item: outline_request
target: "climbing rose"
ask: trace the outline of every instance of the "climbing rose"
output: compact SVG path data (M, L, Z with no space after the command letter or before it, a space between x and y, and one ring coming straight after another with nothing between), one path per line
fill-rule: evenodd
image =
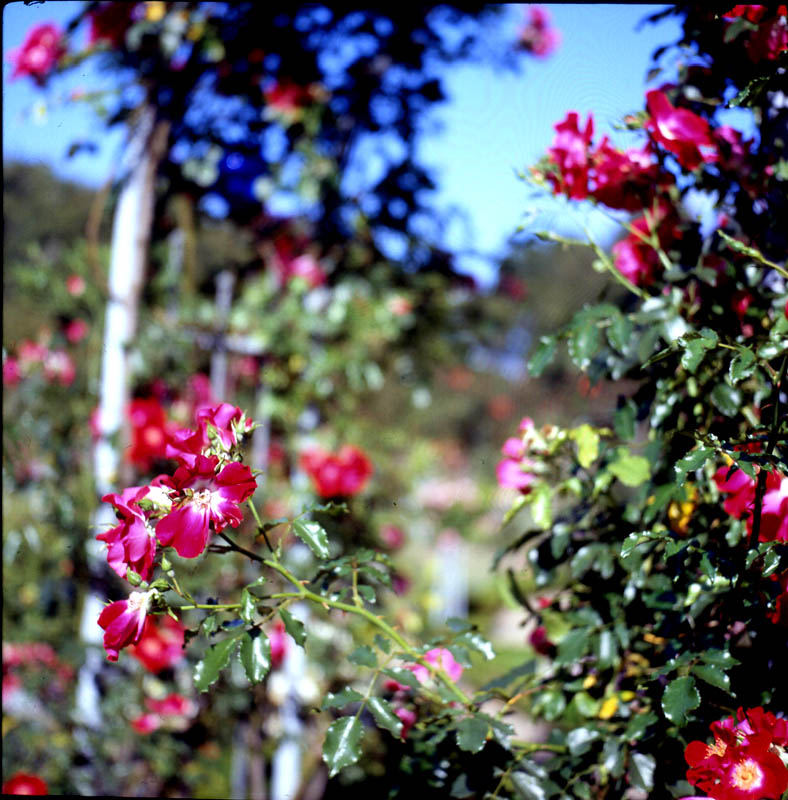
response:
M585 199L588 195L588 179L590 166L589 151L593 134L593 118L590 114L583 130L579 127L580 119L577 112L570 110L564 120L555 125L556 134L552 147L548 148L548 156L558 169L558 174L551 172L547 174L547 178L553 186L554 193L563 193L572 199Z
M19 367L19 363L16 358L9 356L3 362L3 383L10 386L17 385L21 379L21 371Z
M137 732L146 734L158 729L163 726L170 730L184 730L189 724L189 718L194 716L197 711L196 704L191 700L177 693L173 693L160 700L146 698L145 703L150 712L143 714L132 721L132 726Z
M79 296L84 293L86 286L85 280L80 276L76 274L72 274L67 278L65 283L67 291L73 296Z
M37 776L32 774L19 772L14 775L2 785L2 794L37 796L42 796L49 795L48 786L44 780Z
M172 510L158 522L156 532L160 543L165 546L173 546L180 557L191 558L199 556L208 544L211 522L216 532L222 531L228 525L236 528L244 518L239 505L250 497L256 489L256 482L249 467L237 462L230 462L217 473L219 459L215 456L197 456L193 467L182 466L177 469L172 479L172 486L175 491Z
M65 336L70 343L77 343L84 339L88 332L89 328L86 322L81 319L75 319L66 324L64 330Z
M110 661L117 661L120 649L132 644L138 643L143 633L148 610L152 596L157 593L153 590L148 592L131 592L128 599L116 601L104 608L98 619L98 624L105 630L103 645Z
M710 725L715 740L712 745L699 741L691 741L685 750L685 758L689 766L687 780L717 800L757 800L780 797L788 786L788 772L779 755L780 749L788 746L788 722L759 707L745 711L740 707L736 718L730 717Z
M51 384L56 382L63 386L70 386L73 382L76 375L76 368L74 363L70 356L63 350L49 351L45 357L43 364L45 377Z
M424 658L428 663L437 668L442 668L447 674L452 681L458 681L463 672L463 667L454 658L451 652L445 648L434 648L424 653ZM413 673L420 683L425 683L429 678L431 674L428 668L422 664L413 664L405 666Z
M129 653L139 661L150 672L156 674L167 668L172 667L184 657L183 648L185 627L180 623L167 615L158 618L158 623L151 616L147 620L142 635L138 643L129 648Z
M623 151L613 148L606 135L590 157L593 164L593 186L591 193L595 199L611 208L635 211L648 205L653 196L658 172L658 168L648 145L640 149L633 148Z
M165 450L167 457L177 459L182 466L194 468L198 457L207 454L210 450L224 456L240 441L244 434L253 424L251 420L246 419L241 409L225 402L215 406L199 408L196 412L198 430L180 429L170 434Z
M613 246L614 265L622 275L635 285L642 286L651 285L662 268L658 253L650 243L642 237L649 237L655 229L660 248L664 250L681 235L677 227L675 213L664 203L655 214L644 215L632 221L631 226L634 230Z
M60 29L52 23L45 23L33 27L29 32L22 46L10 54L10 59L14 65L14 70L10 76L12 80L25 75L29 75L41 86L65 51Z
M537 57L544 58L552 54L561 42L561 36L559 31L550 27L550 18L548 12L540 6L531 6L526 9L527 21L518 33L517 47L528 52Z
M399 707L394 710L395 715L399 718L402 723L402 727L400 735L402 741L406 739L410 730L418 719L418 716L416 712L410 709L403 707Z
M128 569L133 569L143 580L147 580L152 576L156 547L156 542L154 530L149 518L137 502L148 494L149 487L129 487L120 494L106 494L101 501L110 503L114 506L120 523L115 527L96 536L97 540L107 543L107 559L110 566L121 578L125 578Z
M309 449L300 456L301 466L310 477L319 495L324 498L355 495L362 491L373 471L370 461L361 450L351 445L345 445L336 453L330 453L318 448Z
M282 665L289 646L288 639L285 631L285 627L281 620L277 621L269 632L268 637L270 645L271 657L271 665L273 669L277 669Z
M687 109L677 108L672 105L663 91L653 90L646 94L647 108L650 116L645 125L654 140L675 155L680 165L689 170L697 168L701 163L714 161L718 158L717 146L711 135L708 122Z
M759 532L759 542L788 541L788 478L775 471L767 474L766 487L761 510L761 524ZM730 474L730 467L724 466L717 470L714 479L721 493L729 495L723 503L723 507L728 514L738 519L746 515L748 532L752 534L756 484L756 480L738 469Z

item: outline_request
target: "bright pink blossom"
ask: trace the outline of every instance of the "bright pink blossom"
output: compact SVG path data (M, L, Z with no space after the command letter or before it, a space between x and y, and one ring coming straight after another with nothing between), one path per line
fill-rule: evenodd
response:
M199 408L196 412L198 430L180 429L170 434L165 449L167 457L177 459L181 465L193 467L198 457L213 447L227 454L252 425L252 420L246 419L241 409L225 402L215 406Z
M361 450L351 445L345 445L336 453L331 453L315 448L305 451L300 458L301 466L310 477L319 495L324 498L352 496L362 491L373 471L372 464Z
M645 127L656 142L675 155L680 165L689 170L697 168L701 163L715 161L718 157L717 145L711 135L708 121L686 109L674 107L663 91L653 90L646 94L647 108L650 116L646 122Z
M136 643L140 640L143 632L151 598L155 592L134 592L130 593L128 599L116 601L104 608L98 619L98 623L105 631L103 643L109 661L117 661L120 649Z
M18 361L15 357L8 356L3 362L3 385L13 386L18 384L21 379L21 372Z
M380 530L379 537L385 546L393 550L399 549L404 545L406 538L405 533L397 526L389 524L384 524Z
M456 682L461 676L463 672L463 667L454 658L452 654L447 648L432 648L424 654L425 661L436 668L443 669L447 674L451 680ZM430 676L430 670L424 665L419 663L405 666L413 673L420 683L426 683Z
M210 525L218 533L228 526L237 527L244 518L239 505L252 495L256 488L256 482L249 467L237 462L231 462L215 473L220 461L216 456L198 456L193 467L182 466L177 469L172 479L172 485L175 490L172 509L157 525L156 532L160 543L165 546L173 546L180 557L191 558L199 556L206 548L210 534Z
M658 209L656 214L646 214L632 221L631 226L634 230L613 246L614 265L624 277L637 286L646 286L651 285L662 268L658 252L648 240L655 230L660 248L664 250L681 235L676 225L675 213L664 204Z
M417 713L413 710L400 706L400 707L395 708L394 714L399 718L402 723L402 729L399 737L403 740L406 739L410 730L418 719Z
M60 29L52 23L44 23L33 27L29 32L22 46L10 54L10 59L14 65L14 70L10 76L12 80L25 75L32 77L39 85L43 85L46 78L54 68L62 55L66 52Z
M67 324L64 329L65 336L70 343L77 343L84 339L89 330L89 327L83 319L74 319Z
M108 544L107 557L109 565L120 577L125 578L129 568L137 572L143 580L148 580L152 575L156 550L156 540L153 525L137 502L148 494L149 487L133 487L125 489L121 494L106 494L101 501L112 503L120 521L119 525L107 531L97 534L96 538Z
M788 541L788 478L775 471L767 474L766 489L762 502L759 541ZM739 519L746 515L748 532L752 534L756 486L756 481L739 469L731 473L729 467L721 467L715 474L714 479L721 493L728 495L723 504L725 511L732 516Z
M544 58L552 54L561 42L561 35L557 29L550 27L550 18L547 10L539 6L531 6L526 9L526 22L518 33L517 47L528 52L537 57Z
M2 793L12 795L44 796L49 794L48 787L45 781L36 775L22 772L18 772L2 784Z
M28 340L24 340L19 346L17 350L17 355L21 369L26 372L32 366L43 362L49 352L47 347L41 344Z
M548 637L546 629L540 625L533 630L529 637L529 644L533 647L534 651L542 655L550 657L554 656L556 652L556 646Z
M605 136L594 152L590 156L593 166L593 186L591 193L595 199L612 208L634 211L648 206L653 197L658 175L658 167L648 145L640 149L630 149L621 151L613 147Z
M536 479L535 475L528 470L535 464L525 456L527 448L521 438L509 437L502 447L502 453L507 457L498 463L496 470L496 474L499 485L508 488L514 488L524 494L529 494L532 485Z
M157 674L163 670L172 667L182 659L184 655L183 650L185 627L167 614L157 618L149 617L146 624L139 642L129 648L129 653L139 661L150 672Z
M558 174L551 172L547 174L547 179L551 182L555 193L563 193L572 199L585 199L588 195L588 181L590 165L589 152L593 135L593 118L590 114L584 129L580 130L580 118L577 112L570 110L564 120L555 125L556 134L552 146L547 150L550 160L558 167Z
M289 647L289 638L285 631L285 627L281 620L277 620L268 633L271 655L271 665L273 669L279 668L283 662Z

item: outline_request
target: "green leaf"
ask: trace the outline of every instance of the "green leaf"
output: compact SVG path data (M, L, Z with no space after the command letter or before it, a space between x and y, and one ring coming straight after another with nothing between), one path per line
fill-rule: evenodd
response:
M630 782L634 787L647 791L651 791L654 786L654 774L656 762L653 756L635 752L631 754L628 774Z
M483 655L486 660L491 660L495 658L495 652L490 642L478 632L474 631L468 631L457 636L455 641Z
M391 705L385 700L378 697L371 697L368 702L368 707L372 713L378 725L387 730L397 739L401 736L403 724L393 711Z
M458 724L457 729L456 740L459 747L463 750L475 753L480 751L484 746L489 728L489 724L485 720L475 716L473 716L463 720Z
M390 651L391 644L386 638L379 634L375 634L374 638L374 642L377 647L384 653L388 654Z
M349 687L345 687L339 693L328 693L322 703L321 708L324 710L331 708L342 708L348 704L362 701L363 697L359 692Z
M709 348L705 340L701 339L693 339L688 341L679 340L684 347L684 351L681 357L681 364L688 372L694 373L701 362L706 352Z
M723 382L716 385L710 394L710 399L713 405L724 415L730 417L734 417L738 413L741 403L741 393L728 384Z
M528 363L528 372L533 377L539 377L552 359L555 353L557 342L556 338L551 336L546 336L541 338L531 358Z
M349 661L360 666L366 666L372 668L377 667L377 658L373 649L368 645L361 645L354 650L348 657Z
M626 486L635 487L645 482L650 477L650 464L646 458L629 453L626 449L622 448L618 450L616 460L608 465L607 469Z
M612 317L611 322L607 329L607 337L611 346L620 353L625 355L632 343L633 326L628 317L621 314Z
M296 618L284 608L280 608L279 613L285 627L286 632L293 638L297 645L303 647L305 642L306 636L305 628L302 622Z
M194 680L195 686L199 691L204 692L217 680L220 672L228 663L232 652L238 644L240 633L229 637L208 648L204 658L196 664L194 671Z
M741 346L737 354L732 360L729 367L729 378L732 384L734 384L748 377L754 372L756 357L751 349Z
M248 623L253 624L256 607L256 600L247 589L244 589L242 593L239 614L242 620Z
M576 756L586 753L590 748L592 742L599 738L599 732L588 728L581 727L573 730L568 733L566 742L571 755Z
M687 473L691 471L695 471L704 465L709 458L714 454L714 450L702 446L689 452L674 465L674 470L677 476L680 486L684 483Z
M568 632L558 645L557 655L555 660L557 664L572 664L577 662L586 652L588 647L590 635L589 630L585 628L577 628Z
M523 771L516 771L511 774L512 782L521 800L546 800L547 796L545 789L542 786L542 779Z
M730 678L726 673L716 666L705 664L707 665L696 665L692 667L693 674L711 685L726 691L730 690Z
M258 630L256 636L247 631L241 638L240 659L250 683L259 683L267 674L271 665L271 656L269 640L263 632Z
M690 711L700 706L700 695L691 676L678 677L670 682L663 693L662 708L667 719L682 728L688 721Z
M627 403L617 410L614 415L614 429L619 438L623 440L629 440L633 439L635 435L636 407L632 401L628 399Z
M576 443L578 451L578 461L583 468L587 468L598 458L600 437L598 432L591 426L587 424L583 424L570 432L570 436Z
M569 355L574 364L581 370L586 370L599 349L601 339L600 330L594 318L585 317L580 319L569 331L568 344Z
M412 671L403 667L389 667L381 671L385 674L396 681L411 688L417 689L420 685L419 681Z
M361 755L360 743L363 731L362 723L355 717L344 717L332 723L328 728L323 746L323 760L329 768L329 778L334 777L340 770L357 762Z
M550 487L545 484L541 484L535 488L531 494L531 514L535 524L544 529L548 529L552 523L552 492Z
M326 531L316 522L309 522L299 519L295 519L292 524L293 531L310 549L317 558L326 559L330 556L328 537Z

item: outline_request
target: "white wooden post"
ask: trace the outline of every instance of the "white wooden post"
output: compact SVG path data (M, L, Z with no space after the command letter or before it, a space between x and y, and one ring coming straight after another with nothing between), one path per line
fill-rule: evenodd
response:
M113 439L123 433L130 388L128 351L136 332L139 298L143 281L153 214L155 173L165 145L168 129L162 122L154 131L155 113L153 108L145 106L130 133L126 156L126 178L122 186L113 221L107 304L105 316L98 417L99 437L94 449L94 480L98 496L116 490L122 455ZM79 635L87 645L86 660L79 673L76 690L75 715L77 720L88 727L97 727L101 724L100 701L95 678L103 662L101 649L102 632L96 621L104 601L90 585L83 605ZM89 575L100 575L104 566L104 546L91 535L86 544ZM101 503L93 518L93 528L104 529L116 522L111 506Z
M216 298L215 302L217 339L213 349L211 361L211 389L214 399L220 402L224 402L227 389L227 346L224 335L231 306L235 275L228 270L224 270L217 275L216 282Z
M436 544L435 559L435 592L439 599L439 604L430 614L433 624L441 624L451 617L465 618L468 612L468 570L465 544L459 533L452 529L446 529L439 534Z

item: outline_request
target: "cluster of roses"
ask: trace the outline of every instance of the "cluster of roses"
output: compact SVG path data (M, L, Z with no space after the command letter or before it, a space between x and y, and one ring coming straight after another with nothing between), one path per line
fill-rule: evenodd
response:
M394 692L394 712L402 723L401 738L405 739L418 718L418 714L415 710L403 704L411 691L411 687L390 678L383 683L384 690ZM463 674L463 667L454 658L451 652L445 648L438 647L430 650L424 654L424 658L427 663L438 669L442 669L452 681L457 682ZM430 670L421 663L404 665L404 669L410 670L421 684L426 684L430 679Z
M530 6L525 9L526 19L525 23L518 33L517 40L517 47L539 58L545 58L552 54L561 42L560 32L550 26L550 17L546 9L539 6Z
M3 362L3 383L7 386L15 386L41 368L45 379L52 384L57 384L66 387L72 384L76 376L76 367L72 358L66 350L56 349L50 350L47 345L28 340L24 340L18 347L15 354L6 356ZM69 341L76 341L72 337Z
M710 728L714 736L714 744L697 741L690 742L685 751L685 758L689 766L687 780L716 800L760 800L764 798L779 798L788 787L788 767L782 762L788 747L788 721L758 707L745 711L739 708L736 718L732 717L711 724ZM683 798L683 800L700 800L700 798Z
M240 409L226 403L197 411L197 430L181 429L175 432L166 446L166 457L175 459L180 464L173 475L159 475L146 486L129 488L120 493L107 494L103 499L115 508L120 523L115 527L96 536L108 545L108 565L122 577L127 578L129 569L146 582L153 572L158 546L173 547L180 557L195 558L205 551L212 531L219 533L227 526L237 527L244 517L239 506L255 492L256 482L251 470L238 460L237 446L252 425ZM127 600L116 601L105 608L99 618L99 624L105 629L104 644L109 660L116 661L119 649L139 641L143 633L148 612L157 608L159 591L152 589L144 592L132 592Z
M55 652L51 646L43 642L21 643L2 642L2 694L4 702L14 692L23 686L19 675L19 671L32 668L37 669L43 668L51 671L54 675L54 687L59 691L64 691L73 675L73 668L59 660Z
M762 60L776 60L780 54L788 50L788 7L784 5L769 7L762 5L737 5L723 15L724 19L732 24L737 20L745 20L750 24L742 27L746 32L745 49L750 60L756 63Z

